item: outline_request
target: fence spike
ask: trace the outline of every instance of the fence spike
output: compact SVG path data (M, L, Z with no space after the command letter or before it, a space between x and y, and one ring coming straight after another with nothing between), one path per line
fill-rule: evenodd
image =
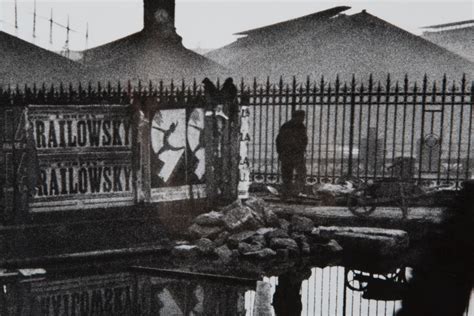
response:
M455 92L457 90L456 85L456 83L454 79L452 82L452 87L451 88L452 92Z
M433 98L436 98L437 88L437 83L438 82L434 81L433 82L432 92Z

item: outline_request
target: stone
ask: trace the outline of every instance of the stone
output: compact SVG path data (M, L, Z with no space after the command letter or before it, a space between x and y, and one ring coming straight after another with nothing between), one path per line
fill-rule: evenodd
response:
M291 231L296 232L311 233L314 227L314 224L312 220L306 217L295 215L293 215L291 221Z
M276 254L279 260L285 261L289 259L289 253L290 253L288 249L276 249Z
M257 223L258 227L266 226L265 225L265 219L263 215L253 210L251 210L251 212Z
M233 254L231 250L226 246L228 245L224 245L215 249L214 251L219 258L223 263L229 263L232 259Z
M234 232L248 230L253 230L257 229L259 225L258 225L257 221L254 217L250 208L248 207L242 207L240 208L236 208L231 210L225 214L223 218L225 225L227 229Z
M291 236L297 243L300 249L300 250L303 254L307 254L311 253L311 248L307 238L304 234L300 233L293 233Z
M264 210L264 217L266 225L270 227L274 227L276 228L280 227L280 222L278 216L269 208L265 207Z
M256 197L252 196L244 202L245 205L249 207L257 213L261 215L262 217L264 214L264 209L267 204L266 203L263 199Z
M332 252L335 253L337 253L343 251L343 247L335 240L330 240L326 245L327 249Z
M223 213L213 211L208 213L202 214L195 218L194 223L198 224L202 226L219 226L223 224Z
M243 242L251 239L251 237L256 233L253 231L243 231L238 233L230 235L227 239L227 243L230 248L236 248L240 242Z
M264 236L269 240L275 238L289 238L289 236L288 232L282 229L276 229L274 230L269 232Z
M268 227L262 227L264 228L259 228L255 233L258 235L262 235L264 236L268 234L270 232L274 231L275 229L276 228Z
M180 257L188 258L189 257L196 257L198 254L198 247L194 245L178 245L173 248L171 252L173 256Z
M223 227L213 226L202 226L198 224L194 224L190 226L188 230L191 236L196 239L203 238L207 238L212 239L218 235L223 231Z
M221 246L226 243L228 238L230 235L230 233L226 231L222 231L214 240L214 245L217 247Z
M367 227L329 227L319 226L319 235L324 238L333 239L337 241L343 248L354 249L364 252L375 253L383 255L391 255L404 250L408 247L409 243L408 233L401 230Z
M261 250L264 248L260 245L256 244L251 244L243 242L241 242L240 244L239 242L238 248L239 252L244 255L248 253L256 252Z
M253 235L250 239L250 243L253 244L262 246L262 248L266 246L266 241L265 236L261 235Z
M290 226L290 224L287 220L280 218L279 219L279 227L284 230L288 231Z
M300 245L300 249L302 254L309 255L311 252L311 247L309 243L307 242L302 242Z
M270 241L270 248L275 249L287 249L291 252L298 252L299 250L298 244L293 239L289 238L272 238Z
M237 199L237 200L230 204L226 206L221 208L220 211L224 215L230 211L230 210L243 207L243 206L240 199Z
M250 257L260 259L264 259L275 256L277 253L277 252L269 248L265 248L255 252L250 252L245 254L246 257Z
M202 239L197 240L195 244L200 252L204 254L212 254L215 247L213 242L209 239L205 238L200 238Z

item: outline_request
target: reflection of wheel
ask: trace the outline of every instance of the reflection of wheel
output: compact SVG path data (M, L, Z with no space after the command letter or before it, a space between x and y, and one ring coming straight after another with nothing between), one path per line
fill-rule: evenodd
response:
M348 270L345 275L345 283L348 288L353 291L365 291L367 288L369 279L372 277L369 275L371 274L356 270Z
M376 206L369 204L369 200L366 196L366 192L365 189L357 189L349 194L347 202L348 207L352 214L359 216L364 217L368 216L374 212L376 208Z

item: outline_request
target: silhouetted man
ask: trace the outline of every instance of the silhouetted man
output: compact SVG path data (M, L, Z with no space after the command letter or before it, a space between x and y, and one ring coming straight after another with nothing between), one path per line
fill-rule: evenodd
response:
M277 152L281 163L281 168L283 185L282 192L282 198L286 199L292 195L297 195L302 192L305 182L306 171L305 162L305 152L308 140L304 123L305 115L305 111L299 110L294 112L291 120L287 122L281 127L278 135L276 141ZM293 187L293 177L295 171L296 173L296 191Z

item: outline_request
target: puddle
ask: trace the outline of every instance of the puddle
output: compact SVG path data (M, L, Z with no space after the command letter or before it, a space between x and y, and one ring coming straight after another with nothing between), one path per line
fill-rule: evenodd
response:
M398 287L410 278L411 272L409 268L398 268L378 273L340 266L317 267L292 271L278 277L266 277L261 280L231 277L173 270L174 271L142 267L114 273L98 274L91 272L78 271L59 274L39 274L10 280L4 283L0 292L0 315L240 315L258 316L263 314L258 312L258 300L263 294L273 300L273 306L288 310L295 306L301 307L301 315L310 316L315 315L336 316L340 315L363 316L395 315L400 306ZM268 282L266 293L256 293L257 281ZM474 316L474 291L471 295L471 307L464 315ZM268 315L274 315L274 308L270 306Z

